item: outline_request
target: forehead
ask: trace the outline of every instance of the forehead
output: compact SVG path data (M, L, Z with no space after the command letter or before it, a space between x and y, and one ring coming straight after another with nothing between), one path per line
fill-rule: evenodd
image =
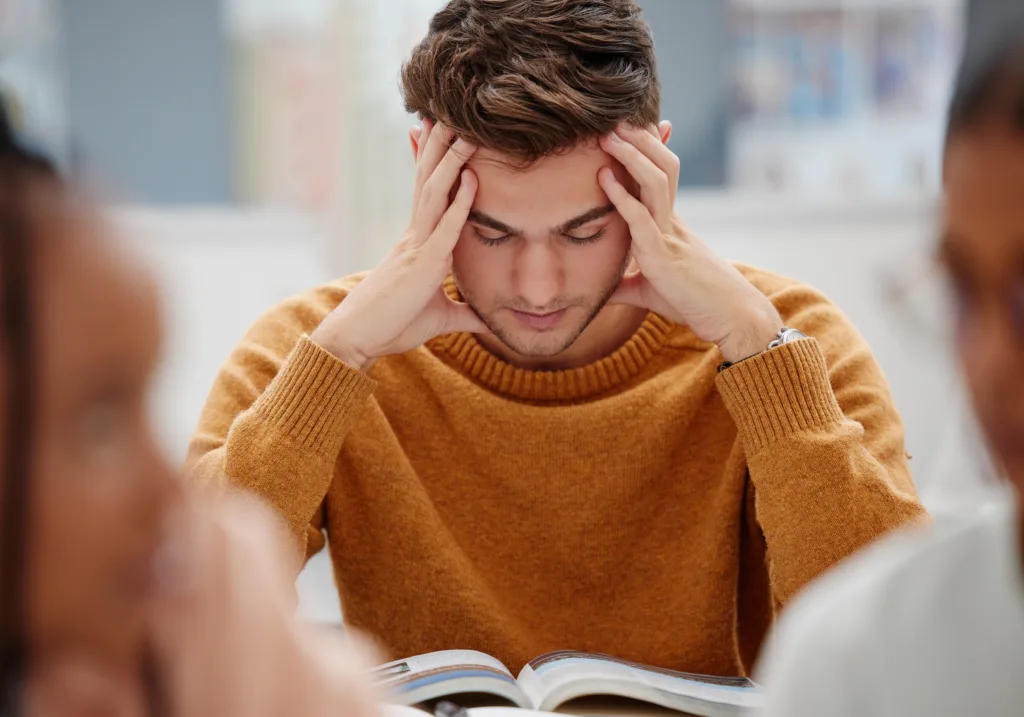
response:
M548 226L558 224L599 206L606 205L609 201L597 181L598 170L606 166L611 167L619 176L624 171L620 164L595 144L590 146L581 146L563 154L546 157L524 170L511 167L501 154L489 149L479 149L468 165L477 174L479 186L473 208L500 220L526 225L532 221Z

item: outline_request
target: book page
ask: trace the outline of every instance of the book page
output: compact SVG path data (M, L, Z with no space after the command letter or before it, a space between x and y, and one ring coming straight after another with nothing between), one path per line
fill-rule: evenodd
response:
M537 658L524 668L519 677L520 686L534 705L543 710L552 710L567 701L590 695L611 695L641 700L673 709L711 715L741 714L759 703L760 695L754 684L746 678L709 676L675 672L606 656L574 652L557 652Z
M416 705L449 696L463 694L480 694L493 695L503 700L522 706L529 706L528 700L507 668L499 660L480 652L465 650L451 650L430 653L392 662L375 668L371 673L372 678L389 693L393 702L405 705Z

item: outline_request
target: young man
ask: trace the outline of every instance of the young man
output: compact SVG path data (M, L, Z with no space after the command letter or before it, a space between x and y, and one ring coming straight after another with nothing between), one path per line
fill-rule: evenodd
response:
M439 12L402 73L407 107L425 119L410 135L417 162L413 217L406 233L376 270L314 289L265 313L232 354L215 382L191 446L191 467L207 481L227 480L263 495L285 516L309 555L321 549L327 533L346 621L376 635L396 657L444 648L481 648L515 669L539 653L566 648L599 651L662 666L712 673L742 673L750 666L777 607L828 566L889 530L923 516L908 471L900 421L872 352L843 315L815 290L752 268L737 269L708 250L673 213L679 161L665 146L671 127L660 119L652 37L631 0L455 0Z
M1024 594L1024 484L1024 24L964 65L952 105L944 161L945 209L938 255L947 271L956 307L956 346L978 419L996 460L1016 495L1016 500L942 535L906 535L887 541L818 584L789 614L765 659L763 679L771 695L766 715L785 717L841 717L866 715L910 717L1015 716L1024 712Z

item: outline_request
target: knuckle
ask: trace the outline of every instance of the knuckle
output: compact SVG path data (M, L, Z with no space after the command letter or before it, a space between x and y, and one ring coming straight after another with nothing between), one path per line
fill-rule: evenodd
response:
M426 182L421 193L421 205L434 205L438 200L438 196L439 192L436 180L432 178Z
M422 254L423 249L421 245L414 245L405 248L397 257L399 266L406 269L410 268L417 264Z

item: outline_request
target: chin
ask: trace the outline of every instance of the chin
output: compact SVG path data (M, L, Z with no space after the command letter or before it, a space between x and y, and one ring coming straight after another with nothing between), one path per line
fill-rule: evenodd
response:
M512 328L501 326L491 326L491 330L494 335L506 348L523 357L530 358L553 358L567 350L578 338L582 332L582 327L576 328L564 328L541 332L526 330L518 327Z
M553 358L562 353L571 346L571 342L567 344L565 341L555 341L531 340L525 337L521 340L506 341L500 337L499 338L505 346L519 355L528 358Z

